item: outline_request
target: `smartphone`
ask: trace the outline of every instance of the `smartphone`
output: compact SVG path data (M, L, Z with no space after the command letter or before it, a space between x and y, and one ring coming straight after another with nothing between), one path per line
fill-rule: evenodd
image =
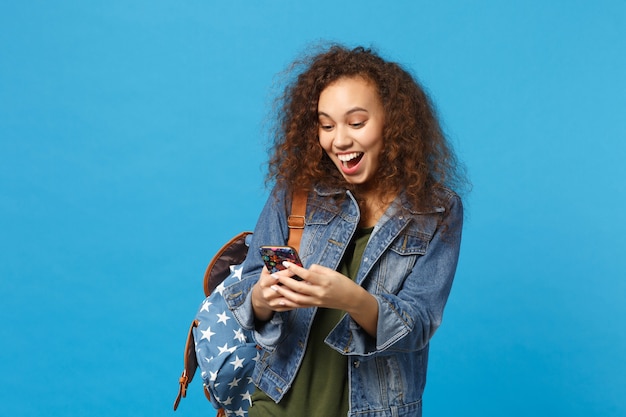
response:
M261 246L259 249L261 256L269 272L272 273L286 269L282 264L283 261L288 261L297 265L302 266L302 263L296 250L296 249L290 246ZM293 279L301 280L299 276L294 276Z

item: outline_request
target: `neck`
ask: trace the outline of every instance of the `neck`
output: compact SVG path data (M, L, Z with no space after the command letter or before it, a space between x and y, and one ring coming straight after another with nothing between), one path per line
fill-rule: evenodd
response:
M385 212L396 196L390 193L383 196L379 194L367 194L358 196L359 207L361 214L359 226L365 228L375 226L380 218Z

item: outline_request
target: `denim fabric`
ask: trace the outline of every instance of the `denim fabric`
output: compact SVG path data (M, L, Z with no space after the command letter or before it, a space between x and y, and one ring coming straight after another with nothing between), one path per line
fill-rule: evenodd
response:
M461 199L454 193L445 189L441 191L442 206L425 213L411 211L403 195L396 198L376 225L364 253L356 282L377 298L379 310L376 338L371 337L346 314L325 340L328 345L346 356L349 368L350 398L350 416L368 417L391 416L421 416L421 396L425 387L429 341L440 324L458 262L463 215ZM288 236L287 219L291 199L279 190L274 190L263 209L255 230L241 280L224 290L224 296L234 316L244 328L252 330L255 340L263 349L261 360L257 362L253 376L255 384L276 401L280 401L292 383L304 353L310 328L315 312L314 307L275 314L271 320L261 324L255 323L250 300L250 290L257 280L263 265L257 246L285 244ZM300 256L306 268L315 263L336 269L360 221L358 205L350 192L337 207L333 200L345 191L317 190L309 195L305 227L300 246Z

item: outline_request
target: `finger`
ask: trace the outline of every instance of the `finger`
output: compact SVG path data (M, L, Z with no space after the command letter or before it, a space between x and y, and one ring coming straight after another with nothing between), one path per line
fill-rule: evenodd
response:
M303 286L310 286L310 284L303 280L300 280L299 277L291 275L285 275L277 276L276 285L280 286L281 292L282 295L289 294L285 291L288 290L292 293L299 293L305 291L305 287L304 289Z
M280 298L272 301L275 302L280 302L280 306L283 306L291 308L296 308L309 307L313 305L311 301L311 293L312 286L304 281L298 281L292 278L281 278L280 284L272 286L272 288Z
M272 285L276 283L278 278L275 274L270 274L266 267L263 268L259 281L259 283L263 289L268 288Z
M295 303L287 297L293 296L294 293L282 286L277 283L269 287L268 291L272 292L271 299L267 301L273 311L288 311L298 307ZM294 279L288 278L292 280Z
M284 277L292 277L294 276L294 272L285 267L287 269L282 269L272 273L271 275L275 278Z
M286 268L285 270L290 272L292 276L296 276L302 279L303 280L307 281L310 275L307 269L288 261L283 261L282 265Z
M277 299L272 303L273 305L272 309L275 311L288 311L292 310L303 307L284 297L280 297L282 298Z

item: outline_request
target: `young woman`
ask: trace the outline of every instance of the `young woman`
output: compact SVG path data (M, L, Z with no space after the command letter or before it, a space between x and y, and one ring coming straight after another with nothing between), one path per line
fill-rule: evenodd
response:
M224 295L240 325L253 330L260 352L253 378L258 388L252 397L249 416L421 416L430 338L439 326L456 269L459 252L463 214L461 199L451 188L464 183L453 154L441 130L427 95L408 72L367 49L334 46L296 65L297 76L285 89L268 177L275 185L258 221L241 281L225 290ZM304 268L287 262L287 270L270 275L257 251L260 245L285 245L288 235L287 219L294 191L308 192L305 226L299 250Z

